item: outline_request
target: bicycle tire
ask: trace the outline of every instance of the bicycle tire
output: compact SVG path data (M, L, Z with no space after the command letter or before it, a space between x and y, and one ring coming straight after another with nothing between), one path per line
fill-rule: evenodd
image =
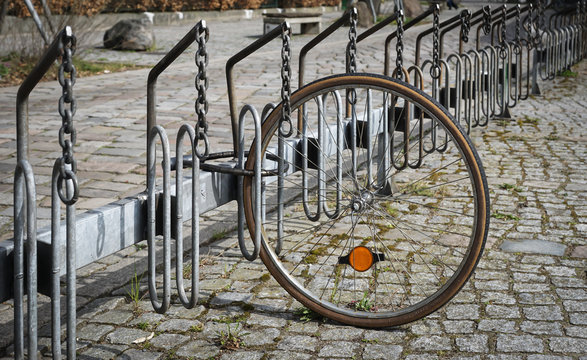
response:
M374 110L365 104L362 114L355 110L362 103L359 96L379 91L383 96L379 109L387 108L390 99L417 114L412 121L429 125L424 137L404 129L410 135L402 139L412 147L395 146L396 140L402 137L388 129L387 134L394 134L390 141L380 140L383 132L367 140L370 155L352 154L347 130L343 146L335 150L338 163L321 167L325 161L333 161L324 140L314 140L316 149L322 151L311 159L307 151L288 149L308 164L317 163L316 169L300 171L286 178L289 185L282 186L288 197L284 202L284 214L278 226L290 226L284 233L276 228L274 202L278 188L273 182L265 187L267 218L263 224L260 256L270 273L285 290L306 307L330 319L350 325L373 328L395 326L417 320L439 309L458 293L473 272L482 253L489 225L489 201L486 181L481 161L469 138L448 112L437 101L405 82L372 74L344 74L321 79L305 86L291 95L292 119L298 111L304 113L304 124L311 122L308 107L315 103L320 121L316 127L326 126L334 139L331 127L343 120L327 121L328 109L321 99L333 98L343 90L354 97L355 101L350 119L362 118L380 127L389 122L390 111L382 111L378 121L372 114ZM447 138L443 151L427 151L419 168L389 169L383 158L392 150L408 152L419 143L419 148L434 141ZM264 160L267 151L274 152L282 109L280 104L263 123L261 145ZM252 239L257 219L252 206L255 192L251 177L245 177L243 185L245 216ZM323 223L306 213L308 203L322 209ZM360 253L368 254L362 247L371 251L371 262L366 270L360 268ZM300 184L301 175L316 177L316 188ZM253 170L255 159L249 156L245 164L246 169ZM373 171L380 171L378 177L385 181L380 187L373 178ZM289 169L301 168L299 160L287 164ZM249 152L253 154L259 139L254 139ZM372 156L375 144L379 141L377 157ZM340 167L350 176L337 176ZM315 193L315 199L311 201L305 193ZM464 172L466 176L455 180L455 176ZM297 139L309 138L307 131ZM348 160L356 156L365 162ZM436 200L436 206L430 206L430 200ZM282 248L275 252L278 240ZM418 177L426 170L427 178ZM356 136L363 140L364 131ZM342 110L337 104L337 117ZM348 170L348 162L355 170ZM452 214L461 208L462 213Z

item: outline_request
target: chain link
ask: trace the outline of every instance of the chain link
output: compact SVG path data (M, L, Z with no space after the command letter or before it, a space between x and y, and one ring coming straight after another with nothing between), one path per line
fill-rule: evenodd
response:
M463 42L467 43L468 41L468 37L470 29L470 23L471 13L468 11L464 11L460 13L461 28L461 32L460 35Z
M402 10L396 10L397 33L396 54L397 52L396 61L396 66L395 75L398 80L403 80L404 76L403 71L403 52L404 48L403 41L403 37L404 33L403 24L404 15Z
M529 5L527 21L525 28L527 31L528 36L527 43L528 49L532 49L534 44L533 33L533 17L534 7L532 3L529 4Z
M74 126L73 120L77 107L77 102L74 96L73 90L76 80L76 69L73 63L72 57L76 49L76 38L71 34L71 30L68 27L63 33L61 41L61 54L62 60L58 72L58 81L62 88L62 94L58 103L58 111L62 119L62 125L59 131L59 143L62 149L62 156L58 159L60 172L58 182L58 193L62 202L67 205L73 205L77 200L79 192L79 188L76 175L77 169L77 163L74 157L73 149L76 143L76 130ZM66 181L71 181L73 186L73 191L64 193L62 184Z
M440 50L439 45L439 8L438 6L434 8L433 19L433 60L432 65L430 70L430 74L433 79L437 79L440 78L441 72L439 54Z
M544 12L542 0L538 0L537 5L537 22L535 38L535 44L537 47L542 45L542 38L540 32L544 27Z
M515 37L515 41L518 45L520 43L521 39L520 35L521 25L521 8L519 4L516 7L516 20Z
M505 47L506 39L506 32L507 28L506 24L507 18L507 14L506 7L502 5L501 11L502 19L500 27L501 33L501 37L500 42L502 47Z
M491 13L490 8L487 6L483 8L483 31L485 35L489 35L491 31Z
M356 73L356 68L357 66L356 61L357 41L356 43L357 35L357 14L356 10L354 10L349 12L350 19L349 40L348 52L349 52L348 56L349 60L349 73Z
M201 25L198 30L196 41L198 45L198 49L195 55L195 62L198 69L195 79L195 87L198 93L198 96L195 102L195 110L198 118L196 126L197 135L196 139L195 150L196 155L200 160L204 160L210 155L210 147L208 135L208 125L206 117L208 110L208 102L206 96L206 92L208 88L209 82L207 74L207 68L209 57L206 47L206 43L209 37L209 30L205 25ZM201 154L199 143L200 140L204 142L204 152Z
M507 17L506 6L502 6L501 11L502 18L500 26L501 33L500 36L501 37L500 42L500 46L499 55L501 59L505 59L507 56L506 44L507 40L506 37L507 23L506 25Z
M282 23L282 45L281 56L282 62L281 73L282 85L281 89L282 111L282 115L279 130L280 135L284 137L290 137L293 132L293 127L291 119L291 104L290 100L291 92L291 44L290 46L291 29L287 23Z

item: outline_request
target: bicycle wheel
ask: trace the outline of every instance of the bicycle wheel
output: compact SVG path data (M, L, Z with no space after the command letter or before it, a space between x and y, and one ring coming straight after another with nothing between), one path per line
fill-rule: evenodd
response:
M252 206L256 191L250 177L243 182L245 214L250 233L254 237L255 221L262 221L262 242L260 256L275 279L298 301L316 312L339 322L364 327L382 327L398 325L419 319L440 308L461 289L475 268L483 249L489 222L487 185L480 160L468 137L440 104L408 84L389 78L368 74L334 76L319 80L300 89L291 96L292 119L301 118L298 136L283 140L279 152L279 125L282 106L277 107L263 124L261 143L264 169L269 171L264 178L264 214L256 217ZM252 171L255 160L250 156L244 166ZM284 159L281 168L275 160L275 154ZM252 145L250 154L259 143L257 138Z

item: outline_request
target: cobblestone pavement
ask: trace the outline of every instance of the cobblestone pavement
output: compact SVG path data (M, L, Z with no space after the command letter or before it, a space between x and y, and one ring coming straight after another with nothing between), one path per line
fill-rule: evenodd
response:
M486 250L472 279L447 306L422 320L392 329L370 330L345 326L323 319L307 319L300 306L269 275L260 260L249 262L241 257L234 232L206 233L216 241L201 249L201 292L198 307L186 311L174 297L172 308L164 315L153 312L146 291L146 275L141 280L140 299L130 300L130 279L146 270L147 247L143 242L78 270L78 353L80 359L162 359L166 358L275 359L351 358L358 359L587 359L587 285L586 281L587 235L587 178L585 124L587 120L587 64L583 62L572 69L579 75L540 84L543 95L526 100L512 110L513 120L491 122L486 129L474 129L472 137L483 161L491 191L492 219ZM77 157L82 190L80 212L144 190L145 106L146 69L118 74L107 74L78 80L75 89L80 101L76 122L78 130ZM214 151L231 149L223 71L224 61L236 50L254 39L261 31L260 20L211 21L210 60L210 117ZM47 184L53 160L59 155L56 140L58 126L56 84L44 83L37 88L30 102L31 156L38 182ZM182 120L193 119L193 55L185 55L158 84L159 122L173 130ZM238 97L259 107L279 97L278 43L249 59L237 71ZM11 237L12 175L15 154L14 111L16 88L0 88L0 165L3 170L0 182L0 223L4 238ZM309 57L308 80L341 71L346 34L344 30ZM382 72L382 34L359 44L359 69ZM0 303L0 356L11 355L12 302ZM40 352L49 357L49 302L43 295L39 300L41 329ZM203 232L212 223L234 222L234 203L203 215ZM161 55L124 53L146 64L153 64ZM181 37L188 27L158 28L172 39ZM413 59L413 41L419 30L407 31L408 58ZM232 347L221 339L228 333L244 342ZM38 189L40 206L48 206L47 187ZM114 53L94 49L83 56L114 57ZM293 36L296 53L309 37ZM39 216L46 221L49 212L40 209Z

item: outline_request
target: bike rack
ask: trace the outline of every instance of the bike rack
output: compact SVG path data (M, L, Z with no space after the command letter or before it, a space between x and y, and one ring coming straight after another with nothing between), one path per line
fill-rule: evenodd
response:
M405 138L430 139L428 147L421 140L418 149L404 148L403 162L395 157L396 148L371 150L380 152L386 166L398 169L419 167L425 154L445 151L449 142L433 127L426 127L423 111L411 105L398 113L392 100L381 108L373 108L368 94L366 117L342 115L353 104L336 91L332 94L338 114L335 125L319 118L316 138L307 134L307 124L299 117L295 137L290 137L294 129L287 121L289 75L286 66L281 105L267 104L260 117L254 107L245 104L238 117L232 70L236 64L277 37L282 36L287 63L286 41L291 28L285 23L233 56L227 63L226 68L234 148L233 152L211 153L205 133L207 55L205 48L208 32L205 21L201 21L150 71L147 83L147 192L76 217L75 206L79 192L73 148L77 139L73 119L77 106L73 91L76 70L71 61L77 40L68 26L60 32L17 92L17 162L14 181L14 241L0 244L0 264L14 264L13 269L4 269L0 282L0 300L14 298L14 355L16 359L37 358L37 292L51 296L52 356L61 359L60 276L66 274L67 358L76 357L76 269L142 240L147 229L148 250L149 293L154 310L163 314L171 305L171 238L175 239L175 265L177 274L183 273L183 223L190 221L192 271L191 276L191 294L188 298L182 275L176 278L178 297L185 308L192 308L198 301L199 221L200 214L236 199L239 205L238 236L243 257L253 261L259 254L261 235L260 221L256 222L253 251L247 250L244 235L243 179L250 176L255 180L254 214L260 218L273 208L266 208L264 188L273 182L283 183L286 176L300 170L320 167L324 156L337 154L338 164L343 147L353 153L377 136L393 141L395 131L403 132ZM471 14L466 11L435 26L440 35L438 63L426 58L420 66L420 45L423 37L434 32L434 26L417 36L415 64L401 71L407 79L424 90L426 66L434 74L430 92L445 105L467 130L487 124L490 117L507 115L507 109L537 91L536 76L546 81L583 58L587 52L587 1L582 1L575 11L555 12L548 7L517 6L507 10L505 6L492 10L488 7ZM37 230L35 180L28 153L28 97L50 66L60 57L62 61L58 78L64 92L58 102L63 123L58 136L64 154L55 161L52 174L51 227ZM158 77L195 41L199 44L196 64L198 68L196 109L199 117L197 127L185 124L178 129L175 158L171 156L166 130L156 122L156 85ZM324 214L331 219L339 216L341 207L340 195L331 205L326 203L324 196L330 176L342 176L340 165L337 173L303 180L303 209L309 219ZM244 121L252 116L256 138L261 138L261 123L276 111L283 113L277 147L268 149L266 157L261 159L261 147L256 145L254 154L246 154L244 147ZM349 53L352 47L397 19L399 28L385 39L384 74L390 74L390 42L401 33L438 11L437 4L403 26L401 14L396 13L351 40L347 47L347 72L354 71ZM308 52L338 28L356 18L356 12L349 11L305 46L300 53L299 86L304 84L305 59ZM162 235L163 253L163 297L159 299L156 286L156 240ZM458 52L443 56L444 35L461 25ZM163 187L156 185L157 143L162 149ZM468 28L477 25L475 49L464 51ZM507 21L515 18L516 35L510 42L504 36ZM255 170L244 170L245 157L255 156ZM103 249L90 254L88 244L102 241ZM480 30L490 37L490 44L482 48ZM233 157L232 161L217 165L205 161ZM322 109L328 100L326 96L316 100L316 109ZM27 298L27 335L25 339L24 294ZM66 206L66 221L61 223L60 206ZM548 29L542 24L546 10L552 11L548 19ZM497 28L501 31L500 44L493 46ZM283 209L278 209L278 229L283 220ZM127 226L120 225L120 218L132 218ZM171 183L171 171L176 171L175 187ZM189 143L188 155L183 151L187 136ZM207 190L215 191L218 196L206 197ZM237 191L225 192L218 189L236 187ZM96 229L102 229L101 240L95 237ZM521 26L525 29L525 39L519 36ZM286 200L289 196L282 192L277 196ZM191 168L191 174L184 175L184 168ZM369 180L381 175L368 173ZM324 134L335 134L335 141ZM275 251L279 253L282 244L277 244ZM410 159L410 151L419 153ZM316 149L325 150L319 156Z

